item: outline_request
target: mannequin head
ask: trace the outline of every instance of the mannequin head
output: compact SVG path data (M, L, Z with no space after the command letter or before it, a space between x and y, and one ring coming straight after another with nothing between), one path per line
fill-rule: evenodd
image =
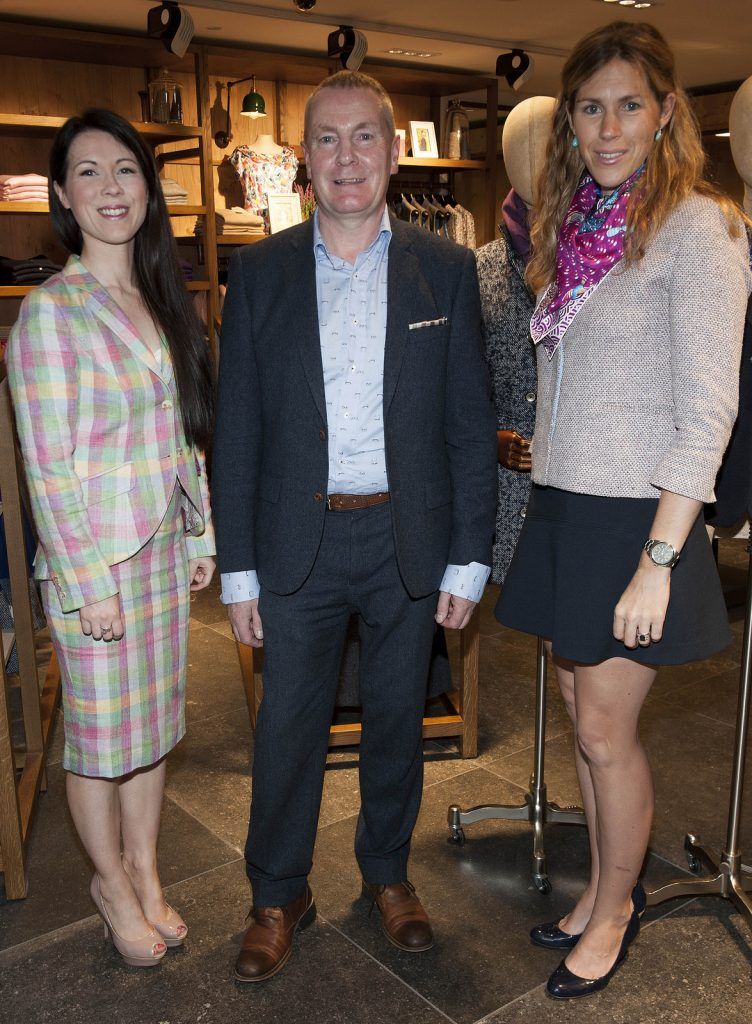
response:
M545 159L546 149L552 129L552 119L556 102L553 97L539 96L529 98L516 105L506 118L502 133L502 148L505 167L512 187L529 208L533 206L535 184Z
M729 119L730 140L732 156L737 170L744 183L744 208L746 213L752 216L752 76L740 86L731 104Z

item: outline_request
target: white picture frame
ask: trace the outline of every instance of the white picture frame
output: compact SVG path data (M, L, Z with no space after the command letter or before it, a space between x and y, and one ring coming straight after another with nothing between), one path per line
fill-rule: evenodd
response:
M299 193L290 194L271 194L267 196L270 231L272 234L286 229L302 222L302 213Z
M434 123L430 121L414 121L410 120L409 126L412 154L413 158L438 158L439 155Z
M395 131L400 140L399 159L405 158L407 154L406 141L406 129L397 128Z

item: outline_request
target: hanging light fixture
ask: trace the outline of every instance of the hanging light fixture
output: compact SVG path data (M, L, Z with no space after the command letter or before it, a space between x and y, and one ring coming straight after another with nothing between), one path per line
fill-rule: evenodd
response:
M252 75L242 79L228 82L226 84L228 94L227 99L227 109L226 128L215 133L214 140L217 147L223 149L227 147L231 138L230 125L230 93L232 88L240 83L252 82L252 89L242 98L241 115L254 119L259 119L267 116L264 97L256 90L256 76Z

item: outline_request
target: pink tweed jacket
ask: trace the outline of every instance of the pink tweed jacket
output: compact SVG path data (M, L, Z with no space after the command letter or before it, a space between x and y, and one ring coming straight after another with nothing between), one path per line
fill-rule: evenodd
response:
M180 419L171 360L164 344L161 362L143 342L123 312L77 257L71 257L63 270L27 295L9 340L7 358L9 381L40 545L35 564L35 578L53 580L64 612L113 596L118 589L109 567L130 557L153 536L165 514L177 479L183 489L183 514L189 558L215 554L214 541L203 455L187 447Z
M738 237L731 239L723 212L712 199L695 195L678 204L657 232L640 263L616 265L577 314L551 361L540 344L537 351L538 397L532 452L532 481L570 491L608 497L658 498L663 489L705 502L713 500L715 479L736 417L741 349L748 295L752 286L748 241L741 225Z

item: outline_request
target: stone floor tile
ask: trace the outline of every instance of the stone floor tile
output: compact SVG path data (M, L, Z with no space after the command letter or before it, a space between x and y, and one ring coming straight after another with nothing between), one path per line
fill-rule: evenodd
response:
M282 1024L303 1020L318 1024L391 1024L395 1021L408 1021L412 1024L443 1024L445 1017L322 918L295 937L294 955L281 973L266 983L241 986L232 979L232 969L242 935L248 892L241 864L235 863L170 887L168 897L189 922L189 935L184 948L171 951L154 969L142 970L126 967L111 944L102 942L99 920L94 918L0 955L3 1020L13 1024L99 1024L103 1021L127 1024L245 1024L249 1021Z
M670 915L648 924L633 945L625 962L606 989L589 997L567 1001L552 1000L546 996L542 985L528 992L520 999L485 1018L482 1024L602 1024L607 1021L617 1024L709 1024L715 1020L728 1024L747 1024L750 1018L750 987L752 964L748 931L725 901L713 896L693 901Z
M48 769L49 790L41 799L30 839L28 858L29 870L27 899L15 901L6 901L0 881L0 949L6 949L89 916L93 909L88 889L92 868L76 836L65 799L63 770L59 766ZM168 798L164 806L159 848L160 874L165 886L237 858L238 853Z

